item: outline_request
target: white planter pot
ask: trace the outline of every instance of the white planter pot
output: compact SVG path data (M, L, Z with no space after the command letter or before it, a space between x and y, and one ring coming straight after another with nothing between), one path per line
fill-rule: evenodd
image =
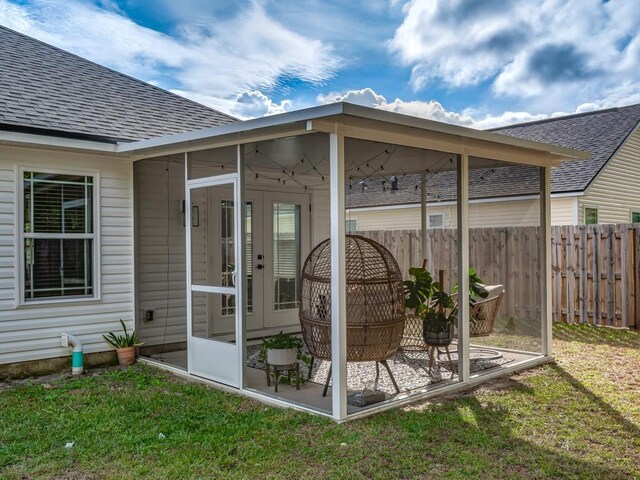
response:
M267 364L278 366L291 365L297 362L297 349L268 349L267 352Z

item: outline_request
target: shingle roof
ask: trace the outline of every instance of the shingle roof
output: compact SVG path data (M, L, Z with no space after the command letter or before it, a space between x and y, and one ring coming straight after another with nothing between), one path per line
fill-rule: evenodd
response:
M603 110L492 129L496 133L587 151L592 154L592 160L564 161L561 166L552 170L551 188L553 193L577 192L584 191L599 172L640 122L640 104ZM538 170L530 167L510 166L496 169L490 173L486 170L470 170L470 190L470 199L530 195L539 192ZM353 208L369 206L395 205L420 202L420 191L414 187L420 184L420 175L399 176L399 191L391 192L388 182L383 188L382 179L369 179L366 192L362 192L359 184L353 184L347 195L346 204ZM443 172L428 176L427 184L428 202L455 200L455 172Z
M556 193L561 192L582 191L586 189L596 175L640 122L640 104L596 111L499 128L491 131L509 136L528 139L588 151L592 154L592 159L584 161L568 161L552 171L552 191Z
M230 116L164 90L92 62L7 28L0 25L0 129L36 129L55 134L85 136L108 139L131 140L143 139L230 123L238 120Z

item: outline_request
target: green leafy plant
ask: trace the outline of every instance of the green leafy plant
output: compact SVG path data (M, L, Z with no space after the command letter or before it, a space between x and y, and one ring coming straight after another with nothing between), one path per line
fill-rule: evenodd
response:
M267 357L267 351L279 349L295 349L297 353L297 360L302 362L308 366L311 364L311 356L303 351L304 344L301 338L291 334L282 332L269 338L264 338L260 346L259 357L260 362L265 362ZM280 374L275 379L275 374L272 370L271 375L274 380L284 384L295 383L297 379L293 372L290 382L288 377ZM300 380L302 385L307 381L302 374Z
M457 319L457 306L449 294L442 290L440 283L433 280L432 274L424 268L419 267L409 269L410 279L403 282L404 286L405 302L406 307L414 310L415 315L421 318L427 322L434 333L441 333L447 330Z
M405 302L406 307L414 310L415 315L425 320L430 327L431 331L437 334L445 331L457 322L458 307L452 296L458 293L459 287L458 281L454 284L451 295L443 290L440 284L434 280L430 272L420 266L409 269L410 279L404 282ZM472 306L480 299L486 298L488 294L482 280L474 269L470 268L468 272L469 276L469 302ZM472 317L471 321L476 321Z
M482 280L477 273L473 268L469 268L468 274L469 276L469 300L471 305L475 304L479 299L483 299L487 297L489 293L484 286ZM456 282L453 287L453 293L458 293L460 283Z
M120 322L123 328L124 334L117 335L112 332L102 336L106 342L115 348L123 348L139 346L145 344L136 337L134 329L129 333L123 320L121 318Z

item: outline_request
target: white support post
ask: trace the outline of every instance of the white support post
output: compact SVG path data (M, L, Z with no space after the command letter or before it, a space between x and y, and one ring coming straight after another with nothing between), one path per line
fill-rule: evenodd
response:
M421 214L421 233L422 239L421 243L422 253L422 259L426 259L427 257L428 242L427 233L428 226L427 215L427 203L426 196L427 198L426 183L426 173L422 172L420 178L421 184L420 192Z
M551 172L551 167L540 167L540 221L541 231L540 240L541 270L540 274L541 282L541 314L542 352L544 356L552 356L553 352L552 341L552 281L551 274L552 270L551 247L551 202L550 198Z
M344 136L339 132L329 134L330 188L331 248L331 289L332 375L332 415L337 420L345 420L347 416L347 353L346 342L347 338L346 317L346 257L345 234L345 207Z
M184 207L185 243L186 250L185 261L186 298L187 316L187 369L190 373L192 367L190 358L191 352L190 346L192 334L192 294L191 290L192 282L191 247L191 226L190 190L188 186L188 182L190 175L189 153L184 153Z
M469 314L469 226L468 217L469 195L468 189L469 167L469 158L467 153L463 153L458 157L457 172L457 217L458 239L458 333L458 364L459 380L464 383L470 379Z
M246 320L247 316L246 295L246 268L245 243L246 239L245 222L246 211L245 206L245 180L244 157L244 145L237 145L237 178L235 196L235 217L236 227L235 231L236 239L235 243L236 267L236 341L238 342L239 368L238 384L240 389L245 389L246 341Z

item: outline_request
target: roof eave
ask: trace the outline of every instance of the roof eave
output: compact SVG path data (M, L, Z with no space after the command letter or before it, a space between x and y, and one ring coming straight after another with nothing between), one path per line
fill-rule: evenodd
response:
M233 139L239 143L251 142L265 133L260 131L281 128L283 137L293 132L312 133L311 131L301 132L303 122L308 122L307 130L314 130L318 120L338 121L339 115L348 115L356 118L460 137L515 148L538 151L547 156L550 162L556 163L565 160L591 159L590 153L577 150L533 141L514 138L502 135L444 123L363 106L339 102L231 124L207 128L199 130L118 145L117 152L134 154L143 157L170 152L187 151L216 146L226 137ZM291 131L287 131L287 126L291 126Z
M116 153L116 144L111 142L104 142L59 136L53 136L38 134L0 130L0 144L10 145L31 146L59 149L80 150L93 152L110 153Z

